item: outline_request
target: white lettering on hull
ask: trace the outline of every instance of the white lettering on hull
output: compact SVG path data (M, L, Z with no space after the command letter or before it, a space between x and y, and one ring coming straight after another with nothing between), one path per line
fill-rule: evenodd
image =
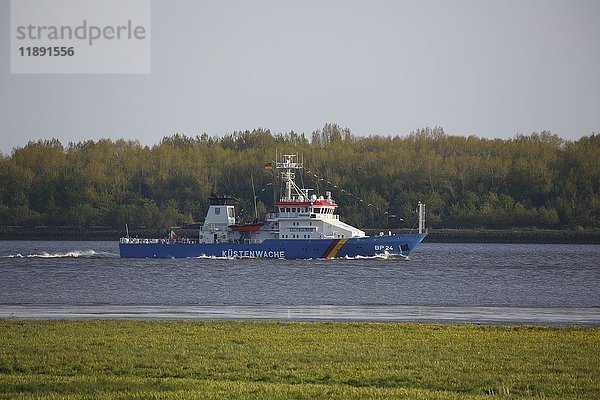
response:
M279 251L253 250L235 250L230 249L226 250L222 250L222 257L245 258L285 258L285 253L283 250Z

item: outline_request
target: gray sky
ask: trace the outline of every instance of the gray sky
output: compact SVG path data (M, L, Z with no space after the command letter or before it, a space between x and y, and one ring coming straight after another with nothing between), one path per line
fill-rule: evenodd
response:
M148 146L173 133L222 135L233 131L264 127L276 132L298 131L308 135L328 122L336 122L357 134L406 135L418 127L441 126L450 134L508 138L520 133L548 130L570 140L600 131L600 1L503 0L491 1L198 1L152 1L151 52L151 74L130 75L120 74L90 75L10 74L9 43L10 25L9 0L0 0L0 151L7 153L33 139L58 137L63 143L104 137L137 139Z

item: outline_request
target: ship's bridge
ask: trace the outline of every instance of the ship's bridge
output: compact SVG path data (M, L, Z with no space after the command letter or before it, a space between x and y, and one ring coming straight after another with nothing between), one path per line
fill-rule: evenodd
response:
M318 197L314 195L309 198L305 198L304 196L299 196L291 198L283 198L275 204L277 206L280 218L297 218L302 217L319 218L323 217L338 218L335 214L335 209L338 207L336 203L331 197L331 192L326 192L327 198L322 196Z
M340 221L339 216L335 214L335 210L338 206L331 196L331 192L326 192L325 196L309 195L309 189L301 188L294 181L295 171L303 168L303 162L298 161L297 155L289 154L283 154L281 162L276 162L275 167L281 171L282 181L285 185L282 198L274 204L277 208L277 213L269 215L267 219L269 226L273 226L273 231L278 234L279 239L341 239L365 236L365 232Z

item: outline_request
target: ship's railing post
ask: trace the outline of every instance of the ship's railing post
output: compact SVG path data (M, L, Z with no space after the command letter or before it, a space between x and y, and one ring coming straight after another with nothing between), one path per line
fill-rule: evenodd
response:
M425 230L425 204L419 201L418 204L418 233L420 234L424 232Z

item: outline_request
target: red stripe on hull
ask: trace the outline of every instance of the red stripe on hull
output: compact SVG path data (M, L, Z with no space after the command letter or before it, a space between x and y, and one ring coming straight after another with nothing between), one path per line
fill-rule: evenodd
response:
M338 243L339 243L340 239L334 239L331 245L329 246L328 247L322 256L322 258L328 258L328 257L334 249Z

